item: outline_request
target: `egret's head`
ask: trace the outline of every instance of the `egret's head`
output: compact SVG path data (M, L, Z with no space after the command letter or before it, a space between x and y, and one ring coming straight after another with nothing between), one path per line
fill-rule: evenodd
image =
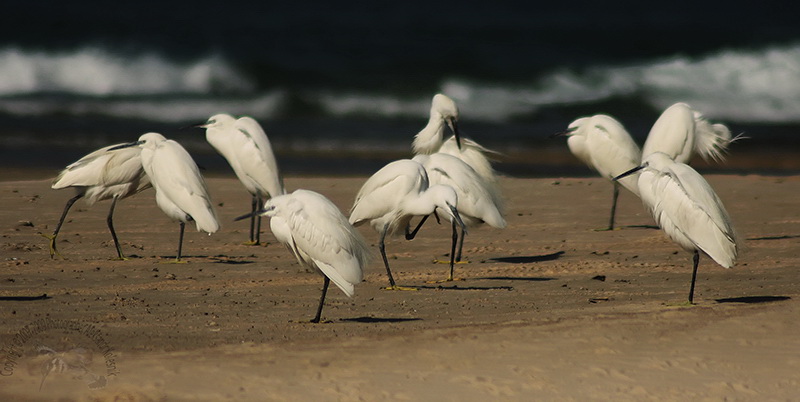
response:
M454 101L445 95L441 94L436 94L433 99L432 103L431 112L431 116L437 116L445 122L452 132L456 139L457 144L459 148L461 147L460 134L458 130L458 117L459 113L458 108Z
M466 230L466 227L460 216L457 208L458 198L456 191L452 187L445 185L436 185L429 188L427 191L431 192L432 199L435 206L434 210L437 208L452 219L449 220L456 222L462 229Z
M158 133L151 132L141 135L137 141L132 142L119 145L108 149L110 151L126 148L137 146L139 146L142 148L155 148L158 143L167 139L164 136Z
M137 144L144 149L154 149L159 143L167 140L163 135L154 132L150 132L140 136Z
M654 152L645 158L640 165L613 178L612 180L616 181L639 171L640 170L651 168L657 171L662 171L671 164L676 163L670 156L662 152Z
M223 113L219 114L216 114L212 116L204 123L196 126L203 128L216 128L225 126L231 124L235 123L235 118L228 114Z

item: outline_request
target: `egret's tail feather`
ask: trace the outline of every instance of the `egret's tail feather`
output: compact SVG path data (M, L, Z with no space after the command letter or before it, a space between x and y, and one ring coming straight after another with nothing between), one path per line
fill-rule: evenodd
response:
M718 162L725 160L725 153L730 143L741 137L732 138L731 132L725 125L719 124L712 124L703 118L700 113L695 112L695 126L696 138L695 149L706 161L710 158Z

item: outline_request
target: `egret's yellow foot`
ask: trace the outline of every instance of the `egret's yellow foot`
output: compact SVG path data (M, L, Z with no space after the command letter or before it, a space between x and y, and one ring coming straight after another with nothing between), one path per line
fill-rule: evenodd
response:
M687 301L676 303L669 303L665 304L668 306L675 307L692 307L696 306L696 304L687 300Z
M418 291L419 289L415 287L407 287L395 285L394 286L390 286L382 288L380 289L383 290L404 291Z
M433 263L440 264L450 264L450 261L448 260L443 260L435 259L434 258ZM454 264L469 264L470 262L471 261L465 259L460 261L455 261Z
M244 245L255 246L260 245L260 242L256 241L246 241L241 244Z
M160 261L159 262L159 263L168 264L183 264L188 263L188 262L184 260L174 259L176 260Z
M58 251L56 245L56 240L57 236L49 235L43 233L39 233L41 236L49 240L49 248L51 260L57 254L60 258L64 258L63 257Z
M601 232L604 231L613 231L622 229L618 227L617 227L615 228L603 228L593 229L593 231Z
M450 278L442 280L426 281L426 283L444 283L456 281L464 281L464 279L462 278Z

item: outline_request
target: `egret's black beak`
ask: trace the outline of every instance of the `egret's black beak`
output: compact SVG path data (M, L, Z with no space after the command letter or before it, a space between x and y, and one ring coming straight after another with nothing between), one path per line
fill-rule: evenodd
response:
M136 142L127 143L116 146L108 149L108 151L110 151L127 148L140 145L144 143L144 141L134 141Z
M644 166L638 166L625 172L613 178L612 180L615 181L628 176L644 168Z
M453 133L455 137L458 148L461 149L461 139L460 134L458 128L457 120L455 118L451 117L446 119L448 125Z
M459 213L458 212L456 207L451 205L448 205L450 209L451 212L455 218L458 225L461 227L464 234L467 234L467 230L466 226L461 218Z
M235 218L234 221L237 221L249 218L256 216L261 215L274 209L274 205L272 207L260 209L255 211Z
M564 131L555 133L550 135L549 138L554 138L558 137L567 136L571 135L577 128L570 128Z

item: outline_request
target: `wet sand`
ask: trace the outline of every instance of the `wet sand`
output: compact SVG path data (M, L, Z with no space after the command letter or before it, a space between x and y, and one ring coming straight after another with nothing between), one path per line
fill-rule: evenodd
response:
M450 227L429 221L415 240L393 239L386 245L397 283L421 288L417 291L385 291L386 277L376 246L378 235L369 227L360 228L376 253L353 299L331 287L320 324L311 324L323 279L299 266L284 246L276 244L264 220L263 246L246 246L247 223L232 220L249 209L249 196L234 178L208 179L222 224L221 232L210 236L187 229L184 247L187 264L167 264L176 252L178 227L157 208L152 189L118 203L115 224L128 261L110 260L116 254L105 221L110 202L75 205L58 241L62 258L50 259L45 234L51 233L70 192L50 190L48 180L31 180L8 171L0 177L0 264L0 333L1 357L0 400L21 400L393 400L792 400L800 387L800 263L800 218L797 205L800 177L714 175L706 176L725 204L739 232L741 251L737 266L727 270L701 257L694 306L686 306L692 259L657 230L636 197L622 193L617 214L619 231L595 231L606 225L612 186L601 178L501 179L508 202L508 229L472 229L464 246L469 263L457 265L458 281L443 283L448 267L433 260L448 258ZM288 178L287 189L306 188L325 194L346 212L364 178ZM47 362L68 362L60 372ZM62 353L36 352L39 345ZM90 390L100 376L108 383ZM9 367L10 352L20 352ZM83 356L81 365L70 354Z

